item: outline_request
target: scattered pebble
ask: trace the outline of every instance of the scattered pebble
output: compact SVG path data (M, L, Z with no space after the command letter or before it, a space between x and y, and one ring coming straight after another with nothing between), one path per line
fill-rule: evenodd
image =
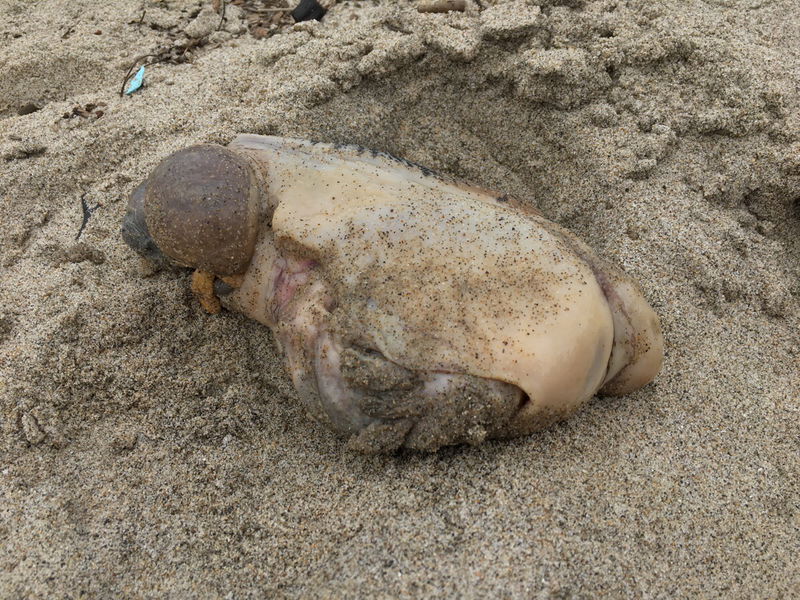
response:
M26 412L21 418L22 431L25 438L30 444L34 446L38 445L44 441L46 434L41 428L35 416L29 412Z
M466 8L466 0L419 0L417 4L417 10L421 13L443 13L453 11L464 11Z
M114 436L110 444L112 452L116 454L121 454L133 450L138 442L138 433L134 431L124 431Z
M210 7L206 7L185 27L184 32L188 37L196 39L202 38L208 36L218 28L220 24L220 16Z

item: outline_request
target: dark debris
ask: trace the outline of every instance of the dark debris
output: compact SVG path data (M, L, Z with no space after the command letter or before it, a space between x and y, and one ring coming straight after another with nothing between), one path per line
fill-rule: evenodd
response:
M72 110L64 113L62 117L64 119L69 119L77 117L96 120L102 117L105 113L106 103L102 102L95 103L88 103L82 106L80 105L75 105Z
M17 115L22 116L30 114L39 111L41 107L31 102L21 105L17 110Z
M291 13L292 18L297 22L300 22L310 20L321 20L328 10L321 6L317 0L300 0L299 4L296 7Z
M292 0L279 1L261 0L230 0L230 4L237 6L245 12L249 31L255 38L260 39L267 37L280 25L291 25L290 13L293 9L285 4L294 4Z
M89 219L95 210L102 206L98 203L94 206L90 208L86 201L86 194L83 194L81 198L82 216L82 222L78 232L75 238L77 241L82 234L87 224Z

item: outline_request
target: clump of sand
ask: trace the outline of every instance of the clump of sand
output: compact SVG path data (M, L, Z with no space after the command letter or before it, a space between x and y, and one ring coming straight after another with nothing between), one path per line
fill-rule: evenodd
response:
M780 596L798 592L797 531L800 526L800 275L800 17L792 0L723 0L679 3L607 0L468 2L465 12L419 13L411 2L338 2L322 21L297 24L279 18L253 35L246 11L232 9L215 30L212 6L196 1L8 1L0 7L0 391L0 540L0 596L200 596L484 595L501 588L512 596ZM191 298L184 275L145 269L117 235L127 194L164 155L194 142L226 142L239 132L305 137L370 146L526 199L637 277L661 317L667 343L666 369L653 385L622 399L598 399L571 421L525 439L444 450L437 454L367 458L347 453L338 439L303 414L267 330L234 314L206 316ZM148 68L143 90L120 98L121 81L134 59L147 53L170 58Z

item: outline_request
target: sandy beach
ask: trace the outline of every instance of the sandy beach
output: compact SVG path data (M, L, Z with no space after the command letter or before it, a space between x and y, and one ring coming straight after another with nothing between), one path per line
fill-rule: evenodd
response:
M338 1L321 20L296 23L286 14L251 10L291 4L280 2L0 0L0 345L0 598L502 597L507 598L788 598L800 596L800 106L800 14L796 0L466 0L464 12L420 13L414 1ZM622 398L597 397L572 419L525 438L446 448L432 454L359 455L303 411L269 330L237 314L206 315L192 296L187 274L156 271L125 246L118 232L129 192L169 153L198 142L227 143L241 132L360 144L520 198L571 230L638 280L661 319L666 343L665 367L653 384ZM144 86L132 95L120 95L127 72L147 62Z

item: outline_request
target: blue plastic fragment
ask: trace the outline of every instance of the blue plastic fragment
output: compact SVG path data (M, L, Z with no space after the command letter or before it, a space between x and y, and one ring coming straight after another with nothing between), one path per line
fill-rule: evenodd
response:
M145 66L143 64L130 81L126 90L124 91L127 96L132 94L142 87L145 70Z

